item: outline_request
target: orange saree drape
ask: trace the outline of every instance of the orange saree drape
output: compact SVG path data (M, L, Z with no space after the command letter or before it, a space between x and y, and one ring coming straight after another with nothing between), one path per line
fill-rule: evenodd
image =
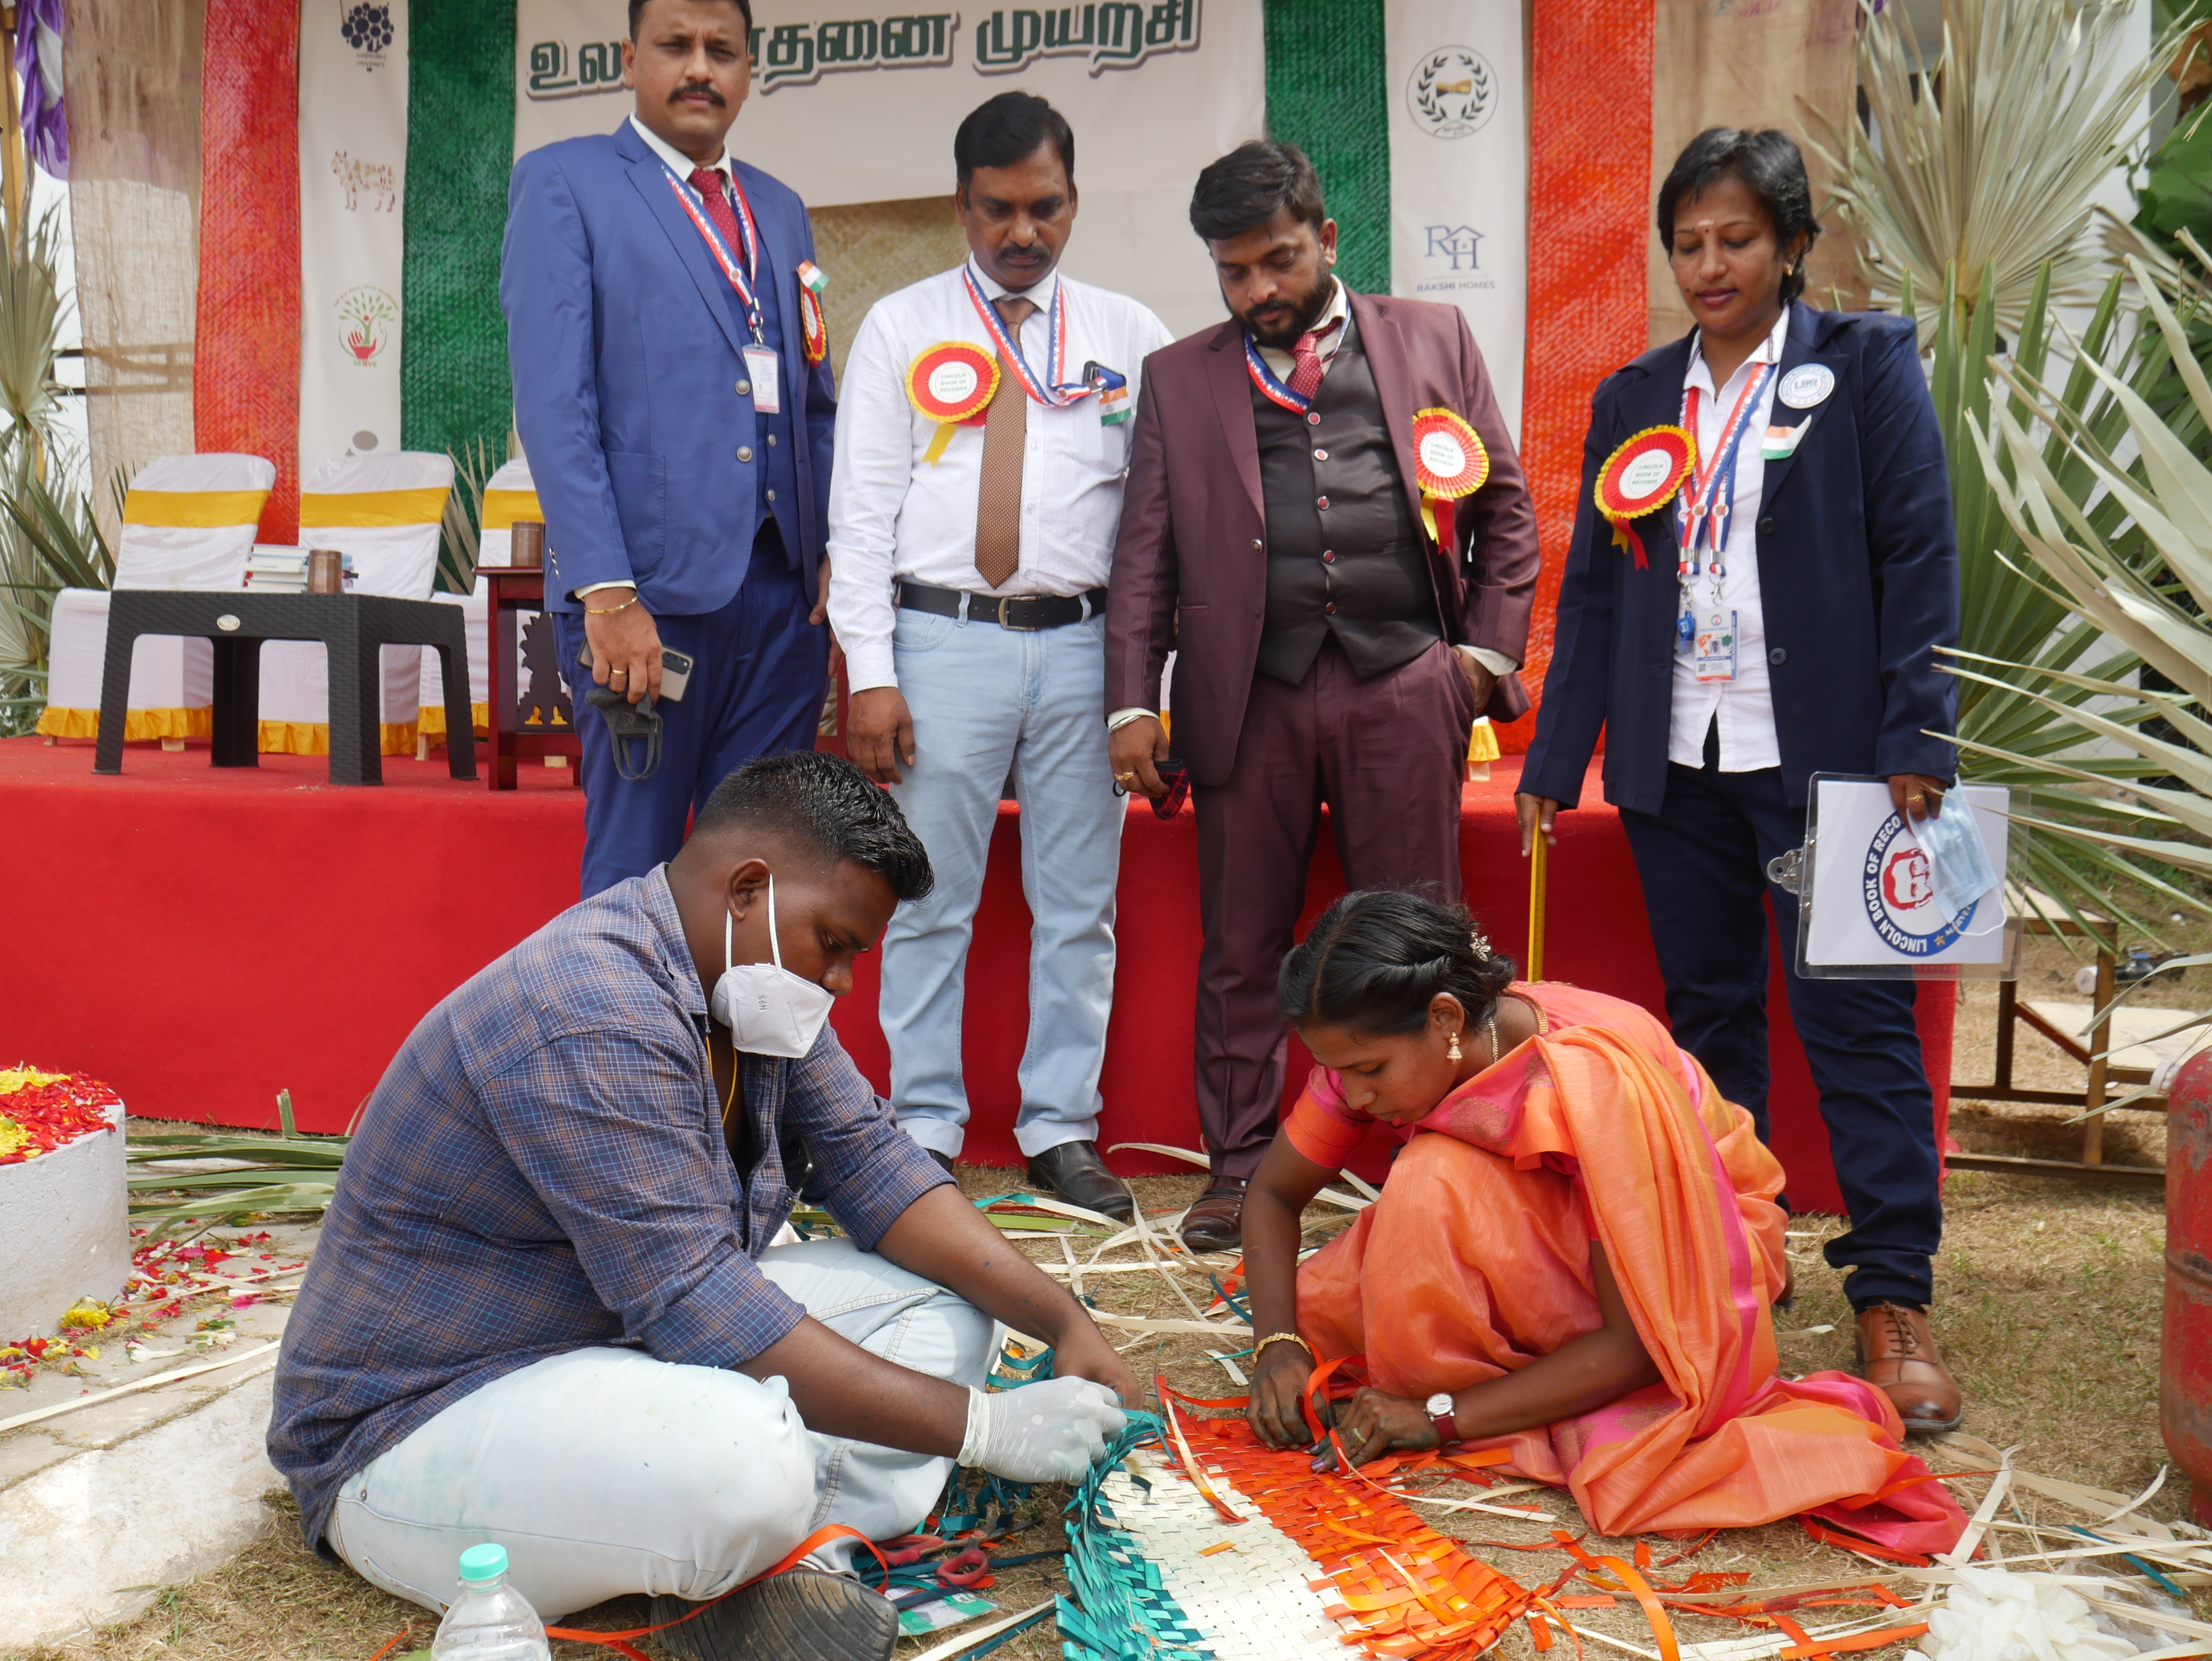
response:
M1514 989L1544 1011L1547 1030L1446 1098L1413 1129L1378 1202L1299 1271L1299 1330L1322 1356L1363 1355L1372 1384L1404 1397L1462 1390L1516 1369L1600 1324L1589 1248L1600 1242L1662 1382L1589 1414L1504 1439L1521 1474L1571 1489L1591 1524L1607 1535L1759 1524L1806 1512L1900 1551L1947 1550L1964 1528L1964 1513L1919 1459L1901 1451L1902 1422L1881 1391L1842 1372L1778 1378L1769 1301L1784 1281L1782 1172L1742 1110L1727 1102L1648 1012L1601 995L1543 984ZM1325 1070L1317 1070L1285 1130L1318 1163L1358 1126Z

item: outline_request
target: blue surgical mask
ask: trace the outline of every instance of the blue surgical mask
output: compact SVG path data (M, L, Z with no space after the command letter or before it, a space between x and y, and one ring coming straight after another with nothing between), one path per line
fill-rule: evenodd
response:
M1997 886L1972 807L1962 798L1943 797L1936 812L1926 818L1908 819L1909 826L1928 864L1936 901L1944 918L1956 917Z

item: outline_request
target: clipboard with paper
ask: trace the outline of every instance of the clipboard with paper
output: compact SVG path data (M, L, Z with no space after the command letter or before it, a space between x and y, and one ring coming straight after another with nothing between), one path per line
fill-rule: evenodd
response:
M2015 976L2021 926L2004 911L2005 875L2010 841L2009 791L2001 787L1962 785L1948 791L1935 818L1908 820L1895 811L1886 779L1816 773L1811 782L1805 846L1770 864L1769 876L1799 898L1797 972L1810 978L2011 979Z

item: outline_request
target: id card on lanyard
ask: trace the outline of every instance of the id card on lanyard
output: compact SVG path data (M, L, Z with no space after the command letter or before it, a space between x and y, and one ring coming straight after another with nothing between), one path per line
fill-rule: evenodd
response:
M1753 372L1729 416L1713 453L1693 472L1679 505L1680 605L1677 623L1677 650L1690 659L1695 678L1701 682L1729 682L1735 678L1738 634L1736 611L1721 605L1726 541L1733 511L1738 458L1745 434L1774 365L1762 363ZM1701 389L1692 386L1684 391L1683 426L1696 433ZM1700 608L1694 591L1699 576L1711 578L1710 604Z
M776 352L764 345L747 345L743 350L755 409L760 413L772 415L780 413L780 365Z
M700 194L663 161L662 166L680 204L740 301L754 343L742 349L756 411L773 415L780 412L780 364L777 353L765 344L763 330L763 313L754 284L757 277L759 236L746 197L733 172L728 179L734 216L743 245L742 263L707 215Z

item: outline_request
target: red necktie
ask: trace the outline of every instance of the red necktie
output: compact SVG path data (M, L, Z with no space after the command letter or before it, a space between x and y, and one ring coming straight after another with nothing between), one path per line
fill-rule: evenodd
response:
M720 169L702 167L693 170L689 180L702 196L708 218L721 235L731 253L751 276L746 253L746 246L741 236L734 212L724 189L725 179Z
M1318 350L1319 343L1341 326L1342 319L1337 319L1300 337L1293 347L1294 364L1288 385L1290 390L1301 398L1310 399L1316 393L1323 378L1325 364Z

